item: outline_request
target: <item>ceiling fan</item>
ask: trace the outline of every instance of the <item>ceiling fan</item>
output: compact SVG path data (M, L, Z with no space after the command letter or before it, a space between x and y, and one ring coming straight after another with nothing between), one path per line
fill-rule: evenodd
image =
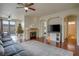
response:
M33 11L37 10L31 7L31 6L35 4L33 3L17 3L17 8L25 8L23 9L27 12L29 9Z

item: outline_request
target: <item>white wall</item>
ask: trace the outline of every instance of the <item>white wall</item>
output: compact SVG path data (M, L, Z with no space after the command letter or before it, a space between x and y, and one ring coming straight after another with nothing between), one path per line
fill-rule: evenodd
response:
M64 17L68 16L69 15L77 15L75 16L79 17L78 14L79 16L79 8L74 8L76 9L72 9L63 11L53 14L45 16L42 16L41 19L47 20L51 18L60 17L61 18L60 22L62 23L62 41L64 41ZM77 28L78 26L77 30L77 44L79 44L79 36L78 38L79 34L79 27L78 27L79 24L77 22ZM59 22L54 20L56 19L53 20L56 21L51 23ZM77 20L78 22L79 20L79 19Z

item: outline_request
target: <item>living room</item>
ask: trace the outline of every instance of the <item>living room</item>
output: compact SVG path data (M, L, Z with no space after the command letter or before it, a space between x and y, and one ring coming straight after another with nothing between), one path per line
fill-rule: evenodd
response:
M1 12L0 10L1 14L0 15L2 20L11 19L10 21L11 23L11 20L14 20L15 23L12 24L15 24L14 27L12 27L13 25L11 26L9 23L7 26L8 28L8 29L5 28L6 26L2 29L2 28L1 26L1 30L3 30L3 32L6 32L6 29L8 33L9 31L10 35L12 32L14 36L12 36L14 41L17 42L24 44L26 44L26 43L23 42L27 42L28 44L28 41L37 40L35 41L42 42L50 46L55 46L55 47L63 49L63 48L71 52L66 52L70 54L67 55L72 55L71 51L72 53L76 48L74 47L79 46L79 42L78 38L79 40L78 34L79 36L79 30L78 32L79 28L78 29L79 21L79 10L78 12L79 8L78 3L74 3L70 4L66 3L67 4L61 3L63 4L59 3L35 3L30 7L32 8L35 8L35 11L34 9L32 10L34 11L30 10L25 11L24 8L16 8L18 3L2 3L4 4L0 4ZM21 24L21 26L23 30L22 37L20 35L19 39L17 35L16 36L17 29L19 24ZM73 38L71 37L70 40L71 38L73 39L74 38L75 39L73 43L72 40L70 41L68 41L69 38L68 37L69 37L70 34L72 34L74 33L74 36L72 35L73 37ZM65 44L65 41L67 42L66 43L66 44L70 43L70 44L69 46L68 44L66 48L62 47L66 45L63 45ZM53 55L50 53L48 54L46 55ZM14 28L14 30L12 29L11 28L11 27ZM59 55L64 55L63 53ZM65 40L66 38L68 38L68 39L67 40ZM26 47L28 46L23 45ZM60 30L55 30L58 29ZM74 42L74 45L71 44L73 44ZM41 54L36 54L39 55ZM72 28L72 32L71 30ZM21 39L21 43L20 41ZM31 45L29 45L27 44L29 46ZM76 25L73 25L74 24ZM57 29L54 29L55 28ZM51 29L53 30L50 30ZM8 26L9 25L9 27Z

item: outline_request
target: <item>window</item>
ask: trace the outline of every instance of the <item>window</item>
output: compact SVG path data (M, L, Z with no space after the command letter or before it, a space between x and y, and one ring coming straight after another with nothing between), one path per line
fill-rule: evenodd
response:
M10 25L15 25L15 21L10 21Z
M10 23L7 21L3 20L3 24L8 25Z
M15 34L15 24L16 22L12 20L3 20L3 32L9 32L10 30L10 34ZM10 21L10 25L9 23ZM9 28L9 26L10 26L10 27Z

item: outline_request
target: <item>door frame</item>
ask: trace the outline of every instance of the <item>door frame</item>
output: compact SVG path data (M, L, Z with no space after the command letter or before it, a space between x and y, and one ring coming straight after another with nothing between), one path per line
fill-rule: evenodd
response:
M67 21L66 25L67 23L67 30L66 31L68 32L68 20L66 18L70 16L75 16L76 17L75 20L75 24L76 28L75 26L76 30L75 33L76 43L77 46L77 16L75 15L67 15L69 16L65 16L64 19L64 40L65 42L66 38L68 35L68 33L66 35L67 35L66 37L65 35L65 22Z

